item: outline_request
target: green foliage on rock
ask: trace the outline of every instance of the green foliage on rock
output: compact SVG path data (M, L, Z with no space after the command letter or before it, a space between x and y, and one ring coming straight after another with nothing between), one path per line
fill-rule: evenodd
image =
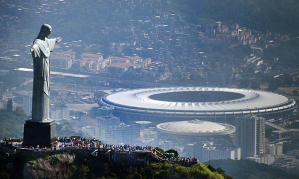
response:
M125 178L131 179L134 178L142 178L146 179L159 178L165 178L178 179L182 178L187 179L197 178L214 179L230 179L232 178L224 173L214 172L204 165L205 164L200 163L191 167L187 167L176 164L166 163L147 163L144 167L122 166L111 166L106 163L101 167L101 170L96 170L92 168L85 164L81 164L78 166L74 164L71 168L72 168L71 174L67 177L76 178Z
M10 176L2 167L1 165L0 167L0 178L3 179L9 179L10 177Z
M194 165L190 167L185 167L177 164L163 163L147 163L143 170L144 171L142 176L146 178L197 178L220 178L227 178L228 176L227 177L219 173L213 172L203 164L201 163Z

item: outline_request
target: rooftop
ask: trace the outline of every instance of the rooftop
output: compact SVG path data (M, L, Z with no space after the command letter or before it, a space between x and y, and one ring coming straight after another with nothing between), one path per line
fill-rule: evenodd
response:
M195 119L195 120L186 121L170 122L162 123L157 125L157 130L161 132L178 135L183 135L202 136L221 135L230 134L234 132L235 132L235 127L231 125L219 123L217 123Z

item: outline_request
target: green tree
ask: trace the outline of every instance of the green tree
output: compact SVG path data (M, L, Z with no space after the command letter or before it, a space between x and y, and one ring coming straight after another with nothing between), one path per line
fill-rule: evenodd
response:
M23 136L24 124L27 119L28 121L28 116L22 111L15 111L9 112L6 110L0 110L0 124L1 122L0 129L0 137L1 139L5 137L18 138L22 138Z
M16 106L16 111L19 112L23 112L24 114L24 111L22 107L18 106L17 108Z
M251 80L251 84L253 85L251 85L252 89L260 89L260 82L256 80L252 81Z
M85 165L81 164L80 167L78 167L79 178L85 179L85 177L86 179L90 171L89 167Z
M248 78L242 78L240 81L240 87L243 88L247 88L248 87L250 82Z
M271 82L268 87L269 92L270 91L274 91L278 89L278 87L276 83L275 82Z
M99 92L95 92L94 95L95 97L99 99L100 98L104 97L107 93L106 93L102 91L97 91Z
M163 154L164 152L164 150L159 147L155 147L156 150Z
M0 178L3 179L9 179L10 177L10 176L3 168L2 170L2 166L0 166Z
M165 153L174 153L174 157L178 157L178 152L177 151L173 149L168 149L170 150L165 151Z

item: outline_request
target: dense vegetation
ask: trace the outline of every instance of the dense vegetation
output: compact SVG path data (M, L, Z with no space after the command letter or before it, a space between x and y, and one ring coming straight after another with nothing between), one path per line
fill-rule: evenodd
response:
M191 167L185 167L177 164L165 163L147 163L144 167L121 166L115 165L117 166L112 166L105 162L101 168L103 170L97 170L99 168L89 167L87 162L84 162L77 166L75 164L71 165L71 169L67 178L125 178L129 179L138 178L150 179L155 178L187 179L196 178L201 179L203 178L208 179L212 178L217 179L231 179L231 177L225 174L221 168L214 169L213 167L206 167L204 164L200 163ZM213 172L210 168L212 168Z
M227 24L237 23L245 27L261 31L268 31L286 34L298 35L299 23L299 13L297 10L299 7L299 2L295 0L287 0L283 1L279 0L237 0L239 1L231 0L162 0L166 3L171 7L177 9L183 16L185 20L192 23L204 25L205 24L217 21L221 21Z
M10 69L8 74L4 75L0 75L0 82L3 82L3 90L6 91L8 89L10 89L14 87L18 87L26 80L22 77L22 73L18 71L11 69Z
M265 164L260 164L253 161L245 160L233 161L235 160L214 160L209 163L214 167L219 167L224 170L227 175L229 175L234 178L253 178L274 179L283 179L281 178L290 179L294 179L298 178L298 175L295 175L279 169L270 166Z
M28 117L21 109L20 111L18 107L18 110L14 111L13 109L10 113L7 109L0 109L0 124L1 122L0 129L0 139L3 139L4 137L11 138L22 138L23 136L24 124L27 119L28 121Z
M295 38L288 41L281 41L277 47L269 46L269 47L264 49L263 58L264 59L271 62L272 61L274 61L274 58L278 58L278 62L279 64L283 64L287 63L298 66L299 64L299 54L298 50L299 46L299 39L297 38Z

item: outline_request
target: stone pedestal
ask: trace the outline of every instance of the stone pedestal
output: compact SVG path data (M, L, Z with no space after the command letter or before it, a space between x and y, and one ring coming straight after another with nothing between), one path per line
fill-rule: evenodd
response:
M44 146L50 147L56 144L56 124L54 120L43 122L38 122L30 120L27 120L24 126L24 133L23 146L31 147L31 146L35 147L38 145L41 147L46 147Z

